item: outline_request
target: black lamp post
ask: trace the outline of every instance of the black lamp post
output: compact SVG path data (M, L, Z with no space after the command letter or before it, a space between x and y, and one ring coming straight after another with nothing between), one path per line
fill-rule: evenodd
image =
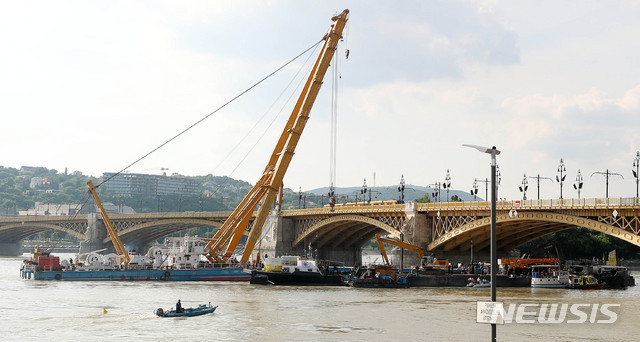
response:
M440 195L441 183L439 182L437 182L433 184L434 186L434 191L432 194L432 195L436 202L440 202Z
M478 186L477 181L478 180L474 179L473 186L472 185L472 190L470 192L474 197L474 201L478 200L477 199Z
M536 179L537 181L537 195L539 201L540 199L540 182L542 179L551 180L549 181L553 182L553 179L546 177L542 177L538 174L537 176L531 176L528 178Z
M364 178L363 187L360 192L361 192L362 196L363 202L367 200L366 199L367 191L369 194L369 203L371 200L371 192L367 190L366 178Z
M636 198L640 197L639 195L640 183L640 151L638 151L634 160L633 165L633 167L637 168L633 171L632 169L633 175L636 179Z
M399 194L400 192L399 200L400 204L402 204L404 203L404 199L405 183L403 175L401 175L401 178L400 185L398 188Z
M526 200L526 192L528 189L528 182L526 174L524 174L522 182L522 186L519 187L519 189L523 194L523 200Z
M608 198L609 176L613 176L614 175L622 177L624 180L624 178L621 174L617 173L611 173L607 168L605 172L595 172L590 176L593 177L593 175L598 174L604 175L606 180L606 198Z
M576 182L573 186L576 191L577 189L578 199L580 199L580 193L583 186L583 177L581 174L581 172L579 168L576 178Z
M447 202L451 201L450 200L449 196L449 192L451 184L451 179L449 169L447 169L447 173L445 177L445 181L442 184L442 186L445 190L446 188L447 196Z
M299 204L299 209L301 209L301 205L302 197L301 187L299 187L299 198L298 196Z
M481 180L474 179L476 180L474 181L485 183L485 201L487 201L489 200L488 195L488 186L490 182L489 179Z
M491 226L490 243L491 247L490 250L491 266L491 301L496 302L496 277L498 265L497 266L496 225L497 218L496 211L497 188L496 183L496 156L501 152L494 147L490 148L472 145L462 145L465 146L477 149L478 151L491 154L491 182L492 186L491 197ZM496 323L491 323L491 341L496 341Z
M556 179L560 184L560 199L563 199L562 191L563 185L563 183L566 177L566 173L565 175L566 169L562 158L561 157L557 172L561 175L556 175Z

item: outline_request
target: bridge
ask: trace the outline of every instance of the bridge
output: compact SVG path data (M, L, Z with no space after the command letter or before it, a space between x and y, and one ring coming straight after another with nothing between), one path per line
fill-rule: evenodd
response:
M292 254L303 254L310 248L322 259L342 261L346 263L357 263L361 261L361 246L377 234L391 235L440 255L465 255L465 261L473 243L474 252L488 251L490 239L490 203L482 201L465 202L410 203L404 204L348 206L337 207L332 211L328 208L288 210L279 213L272 213L265 227L260 248L279 255ZM603 198L597 199L531 200L520 201L514 200L497 202L497 245L499 253L505 254L520 245L543 235L573 227L583 227L601 232L640 246L640 203L638 198ZM121 214L110 215L119 234L125 243L147 244L159 238L185 229L202 226L220 226L230 212L182 212L181 213ZM0 219L0 242L5 244L18 241L37 232L49 229L61 230L86 241L101 242L104 246L111 243L95 215L83 215L75 218L63 217L17 217Z
M0 218L0 254L16 255L21 254L22 239L40 232L51 229L62 231L83 241L81 245L81 251L84 245L89 249L98 249L102 247L111 247L111 241L107 234L105 226L96 214L86 214L74 216L19 216L4 218ZM204 226L219 227L231 213L229 212L174 212L168 213L114 214L108 214L113 224L122 240L129 244L134 243L139 246L145 246L158 239L186 229Z
M377 233L390 235L421 247L427 251L465 262L469 260L470 249L488 255L490 244L490 202L471 202L409 203L402 205L336 207L332 213L328 208L285 211L282 216L283 220L292 220L293 232L290 243L293 249L303 249L309 245L319 250L320 258L344 260L351 255L359 255L360 247ZM606 198L602 199L514 200L497 202L497 246L499 254L504 254L529 241L550 233L573 227L583 227L601 232L640 246L640 203L638 198Z

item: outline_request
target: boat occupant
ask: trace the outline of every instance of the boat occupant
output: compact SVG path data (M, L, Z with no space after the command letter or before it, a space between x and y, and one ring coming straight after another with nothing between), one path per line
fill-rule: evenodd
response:
M180 298L176 304L176 313L180 313L184 311L183 310L182 308Z

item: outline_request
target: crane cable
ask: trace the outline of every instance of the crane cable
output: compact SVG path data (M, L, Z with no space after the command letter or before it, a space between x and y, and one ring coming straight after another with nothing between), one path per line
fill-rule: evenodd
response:
M174 140L219 111L245 94L272 76L309 51L313 49L323 41L322 39L305 50L269 74L222 105L177 134L141 157L121 170L99 183L96 187L97 188L108 181L120 174L158 150Z
M308 62L313 54L309 54L306 61L301 66L296 73L291 79L287 85L271 105L252 127L238 142L232 149L216 166L211 172L212 173L216 171L235 151L256 128L258 125L266 116L285 93L286 91L300 74L304 67ZM280 115L295 93L295 91L292 91L287 100L269 124L257 141L228 176L231 176L235 170L239 167L242 162L264 136L275 121ZM295 89L298 89L304 80L302 78Z

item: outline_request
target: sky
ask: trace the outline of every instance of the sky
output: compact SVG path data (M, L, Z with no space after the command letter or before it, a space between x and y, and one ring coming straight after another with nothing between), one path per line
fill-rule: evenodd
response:
M540 180L540 198L559 198L560 184L555 181L561 158L566 168L563 198L578 198L573 186L579 169L584 179L582 198L604 198L606 177L594 172L620 173L609 177L609 197L635 197L636 187L632 164L640 147L640 20L640 1L158 1L0 1L0 145L0 165L5 167L38 166L99 177L104 172L120 171L203 118L208 118L126 170L138 173L177 173L183 175L224 175L254 183L258 181L300 91L299 83L318 53L313 49L229 104L222 106L316 43L328 32L332 16L349 8L349 21L338 51L339 60L330 68L284 180L286 188L307 190L329 186L332 84L336 82L337 134L336 187L360 186L366 178L367 186L397 186L402 175L407 184L425 186L444 181L448 170L452 189L470 191L475 180L490 177L490 156L462 146L466 144L498 147L501 178L499 198L522 199L521 186L525 175L552 178ZM537 199L537 180L528 177L527 199Z

